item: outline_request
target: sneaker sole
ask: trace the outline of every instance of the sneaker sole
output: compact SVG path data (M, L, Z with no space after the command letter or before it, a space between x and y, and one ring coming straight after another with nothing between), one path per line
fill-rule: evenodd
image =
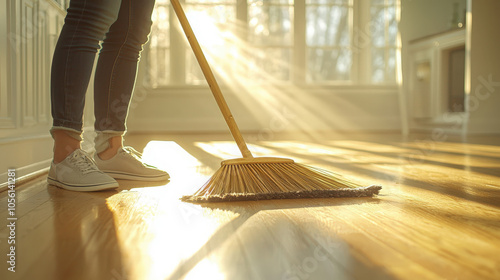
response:
M108 183L104 184L92 185L72 185L66 184L51 178L47 178L48 183L57 187L72 191L87 192L98 191L114 189L118 187L119 186L117 182Z
M115 179L130 180L140 181L155 182L162 181L166 181L170 179L170 177L167 173L166 175L148 176L132 174L119 172L109 171L102 171L106 174L110 176Z

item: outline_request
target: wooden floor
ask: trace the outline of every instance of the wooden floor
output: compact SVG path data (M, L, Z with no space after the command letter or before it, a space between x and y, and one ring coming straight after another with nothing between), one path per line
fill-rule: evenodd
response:
M180 202L178 197L196 191L218 167L221 160L238 156L236 148L228 135L129 135L126 143L144 151L144 158L154 165L164 168L171 174L171 182L158 185L121 180L118 191L87 193L77 193L46 185L46 176L17 187L16 224L16 273L7 272L6 256L9 231L6 226L0 226L0 241L2 260L0 279L107 279L111 280L186 279L294 279L500 279L500 136L487 136L463 139L446 135L420 135L404 138L397 134L288 136L282 135L248 135L251 149L258 155L288 156L299 162L332 170L363 184L382 184L383 188L379 196L370 198L281 200L196 205ZM2 222L7 224L7 192L0 194Z

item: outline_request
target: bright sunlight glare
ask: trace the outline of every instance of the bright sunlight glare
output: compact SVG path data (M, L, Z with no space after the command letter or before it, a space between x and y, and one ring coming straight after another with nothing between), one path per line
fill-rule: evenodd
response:
M182 194L183 195L190 194L202 186L215 171L201 162L174 141L150 141L144 149L143 156L143 160L147 163L167 171L171 176L170 181L168 184L168 189L174 191L178 195Z
M187 10L186 15L195 34L197 38L201 45L212 48L217 47L224 47L224 33L217 27L214 19L204 11L194 10Z
M342 130L356 130L359 125L359 120L370 119L372 114L363 110L351 97L341 94L330 94L331 90L318 87L312 88L289 82L289 77L307 70L294 68L288 57L275 48L258 48L248 38L248 24L254 27L252 32L257 32L251 36L261 36L260 40L277 38L268 36L264 29L269 29L257 18L251 18L248 23L239 22L226 15L231 13L217 7L189 8L188 4L186 14L207 59L222 89L225 96L236 97L244 110L234 110L236 120L242 119L241 115L260 128L259 134L264 135L264 139L258 140L270 140L275 134L286 131L300 132L309 136L313 139L318 138L317 131L329 130L333 127ZM194 80L204 83L204 79L200 71L189 73ZM157 15L160 21L165 16ZM196 66L189 69L200 69Z

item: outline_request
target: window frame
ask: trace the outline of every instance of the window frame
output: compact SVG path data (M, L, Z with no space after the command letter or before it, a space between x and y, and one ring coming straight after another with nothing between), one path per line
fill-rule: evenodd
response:
M349 30L352 54L351 80L307 81L307 54L308 48L306 39L306 0L294 0L293 5L293 25L292 30L293 34L290 74L290 81L272 81L282 85L295 85L313 87L335 86L346 87L395 87L399 83L396 76L393 81L387 81L376 83L372 82L371 52L373 47L370 38L369 28L371 20L370 8L372 7L370 0L352 0L352 8L350 12L350 25ZM152 88L179 87L200 87L200 85L186 83L186 65L185 52L190 50L183 44L183 32L172 32L172 30L180 30L180 25L169 2L163 4L169 7L170 35L170 71L171 75L168 84ZM237 36L248 39L248 27L249 21L247 0L236 0L235 4L236 16L237 21L246 22L247 30L239 30ZM150 56L149 45L144 49L145 64L149 64ZM396 57L402 48L397 42L395 46L385 46L386 51L395 47ZM400 12L400 0L394 0L396 13ZM147 82L152 77L146 72ZM186 7L186 1L180 0L183 6ZM213 4L204 4L214 6L221 4L217 2ZM146 86L151 88L149 81ZM219 82L224 86L223 80ZM147 65L145 69L151 69ZM395 18L399 18L398 13ZM398 68L396 64L396 73Z

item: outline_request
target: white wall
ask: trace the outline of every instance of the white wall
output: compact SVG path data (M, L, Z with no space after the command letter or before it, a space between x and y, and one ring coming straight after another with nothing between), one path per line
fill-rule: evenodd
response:
M440 108L445 105L436 102L432 103L431 100L447 100L443 95L445 90L443 86L448 85L441 80L447 75L443 75L441 65L445 58L442 53L446 46L440 44L445 42L444 38L448 38L451 33L444 33L457 27L452 25L452 20L455 10L455 4L457 5L458 17L460 22L464 22L467 0L421 0L417 1L407 0L402 0L402 6L400 28L402 44L403 91L408 107L408 116L409 126L411 131L429 131L438 127L450 132L455 133L463 132L466 127L467 118L460 114L457 114L449 117L437 116L427 119L423 118L419 112L436 112L436 106ZM415 50L419 50L421 56L424 52L433 61L431 83L433 87L433 94L428 97L423 96L424 92L420 92L420 96L411 95L414 89L410 88L412 84L412 61L416 59L424 59L416 56ZM429 48L423 48L421 44L427 44ZM418 101L422 99L428 100L424 103ZM409 48L413 45L413 51ZM448 121L443 121L443 119L448 119Z
M52 147L52 142L48 132L51 126L49 81L51 57L64 16L64 9L54 1L48 0L35 1L31 0L12 1L0 0L0 36L5 39L0 42L0 154L2 159L0 163L0 185L6 181L6 173L8 168L16 168L18 178L47 167L50 162Z
M329 88L284 86L271 89L265 89L257 87L222 88L230 108L239 126L242 131L256 132L267 131L279 132L299 130L338 130L355 131L400 130L400 125L397 92L397 87L357 87L351 88L345 87ZM128 128L130 132L175 132L179 131L190 132L202 132L227 131L227 128L209 89L205 87L193 88L173 87L169 89L154 91L148 91L136 90L135 98L132 102L128 122Z
M403 45L403 49L409 41L448 30L451 28L450 23L452 19L454 3L458 3L458 9L460 17L463 18L463 14L466 9L466 0L412 0L401 0L401 20L399 28L400 28Z
M500 18L498 14L500 10L500 1L496 0L470 0L472 14L470 38L470 70L469 106L470 116L468 130L471 133L500 133L500 38L499 34L500 22Z
M7 176L7 169L16 168L17 179L49 167L52 156L53 141L49 133L52 123L50 108L50 72L52 56L65 15L65 6L64 1L41 0L40 1L30 0L14 1L0 0L0 36L7 39L0 42L0 154L0 188L5 184ZM86 130L91 130L93 123L93 103L91 94L92 83L90 83L85 114L85 124ZM92 133L85 133L85 147L89 147L92 137Z
M400 26L403 48L403 56L404 89L407 96L410 91L408 85L408 68L409 63L408 44L412 40L445 31L450 28L450 23L453 11L453 3L458 2L460 12L465 8L469 11L466 29L467 54L466 81L466 92L468 96L468 113L458 121L465 121L464 132L469 134L480 133L500 133L500 107L500 60L500 37L496 35L500 26L500 19L497 14L500 9L500 1L492 0L460 0L442 0L438 1L428 0L413 1L409 0L402 0L402 18ZM412 122L410 117L411 128L422 128ZM409 108L413 105L409 99ZM467 1L468 8L464 6Z

